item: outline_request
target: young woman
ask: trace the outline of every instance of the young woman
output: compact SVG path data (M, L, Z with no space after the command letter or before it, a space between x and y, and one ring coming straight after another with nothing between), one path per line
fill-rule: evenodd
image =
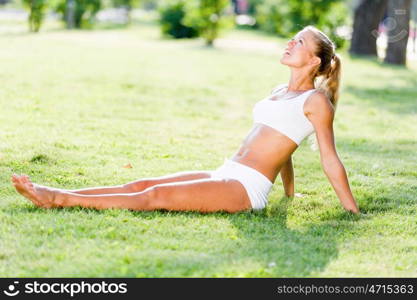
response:
M261 209L265 207L268 195L277 176L281 174L286 196L294 197L294 177L291 156L305 137L315 132L319 146L322 166L341 203L345 209L354 213L360 212L350 189L345 169L336 152L333 131L333 121L337 102L340 73L340 58L335 53L335 46L327 36L313 26L307 26L289 41L280 61L291 69L291 76L288 84L279 86L273 90L270 96L258 102L253 109L254 125L238 151L220 167L213 171L195 171L181 172L161 177L143 179L117 186L92 188L77 190L64 190L33 184L26 175L12 175L12 181L18 192L40 207L46 208L78 206L97 209L120 208L136 210L156 210L160 209L181 211L190 210L203 212L226 211L231 213L252 209Z

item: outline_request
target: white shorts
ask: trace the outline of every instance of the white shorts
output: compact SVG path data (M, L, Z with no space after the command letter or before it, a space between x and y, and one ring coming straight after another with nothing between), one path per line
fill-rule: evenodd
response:
M232 160L225 158L224 164L215 170L211 174L212 178L219 178L223 179L226 178L235 179L242 183L248 195L253 209L257 210L265 208L268 202L268 196L271 190L273 183L264 175L258 171L250 167Z

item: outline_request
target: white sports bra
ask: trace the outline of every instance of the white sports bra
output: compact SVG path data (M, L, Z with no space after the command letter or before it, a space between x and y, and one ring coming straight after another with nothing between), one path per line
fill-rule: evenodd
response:
M295 97L288 99L270 100L273 95L287 85L281 85L273 90L272 94L264 99L256 103L253 109L253 115L254 123L260 123L271 127L290 138L292 140L298 145L302 142L304 138L314 132L314 128L312 124L304 114L303 107L305 101L316 89L309 90Z

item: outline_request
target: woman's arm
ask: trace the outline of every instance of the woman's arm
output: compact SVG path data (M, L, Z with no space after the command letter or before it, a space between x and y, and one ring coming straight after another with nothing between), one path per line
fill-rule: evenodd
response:
M327 156L322 159L322 163L324 171L337 195L345 209L351 211L355 213L359 212L357 205L351 191L345 169L342 163L336 154L335 156Z
M285 196L290 197L294 197L294 174L292 162L292 158L290 155L290 157L281 168L280 173L285 193Z
M308 106L308 117L315 129L320 151L321 164L325 173L340 201L343 207L347 210L356 213L360 212L351 191L345 169L341 161L338 156L335 146L333 128L334 110L332 105L325 95L321 93L315 93L311 96L312 100Z

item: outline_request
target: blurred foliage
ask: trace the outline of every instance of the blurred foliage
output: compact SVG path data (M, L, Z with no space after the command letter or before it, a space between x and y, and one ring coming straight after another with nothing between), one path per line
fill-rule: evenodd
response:
M127 23L131 23L131 18L130 14L131 10L135 7L138 7L141 1L139 0L111 0L112 6L118 8L124 8L126 9L127 17Z
M139 6L140 0L112 0L113 7L124 7L129 10L130 10L134 7L135 7Z
M257 9L258 6L264 2L264 0L248 0L248 14L253 16L256 15Z
M198 32L197 28L190 26L184 25L184 18L186 14L186 0L177 0L175 1L170 1L159 7L160 20L162 34L171 36L175 38L190 38L198 36Z
M130 20L130 10L135 7L141 7L145 9L157 9L159 13L159 19L162 33L176 38L191 38L201 36L206 40L207 45L211 45L223 29L233 27L235 23L231 0L114 0L72 0L75 7L73 11L73 28L88 28L93 26L94 18L97 12L104 7L126 7L128 20ZM257 22L250 27L286 37L290 37L307 25L314 25L323 31L335 42L337 47L343 47L346 37L340 36L338 28L346 25L349 10L344 0L248 0L248 14L253 16ZM39 30L47 6L61 14L64 22L68 25L68 4L71 0L22 0L26 7L30 10L29 21L30 30L35 32Z
M292 36L304 27L308 25L313 25L317 27L329 36L335 43L337 47L342 47L345 43L345 38L337 34L337 29L346 24L349 11L344 1L338 0L312 0L308 1L290 0L270 0L258 1L252 0L257 4L255 10L255 16L257 24L259 28L268 32L276 33L284 37L288 37Z
M140 0L141 4L141 7L146 10L151 10L158 9L158 8L163 0Z
M102 5L101 0L73 0L74 4L74 20L73 20L75 28L91 28L93 24L96 13L101 9ZM53 6L55 11L61 14L63 20L66 24L68 21L68 5L69 1L63 0L55 0L55 5Z
M228 17L226 10L227 8L231 8L229 0L199 0L193 1L176 0L172 1L166 1L164 5L160 7L160 21L163 34L167 34L177 38L188 38L200 36L204 38L207 45L212 45L214 41L218 36L221 29L233 27L233 17L231 13Z
M44 18L46 6L47 6L47 1L45 0L23 0L23 6L30 10L29 11L28 21L29 25L29 30L32 32L38 32L42 24Z
M228 15L226 10L231 8L231 3L227 0L200 0L196 1L191 1L187 2L187 7L188 7L184 22L190 27L197 28L199 35L205 39L207 45L211 46L220 33L220 30L233 27L234 23L232 12Z

